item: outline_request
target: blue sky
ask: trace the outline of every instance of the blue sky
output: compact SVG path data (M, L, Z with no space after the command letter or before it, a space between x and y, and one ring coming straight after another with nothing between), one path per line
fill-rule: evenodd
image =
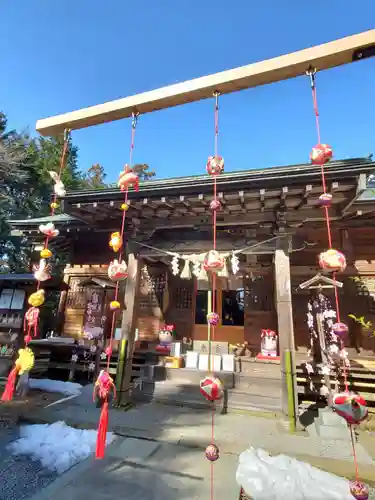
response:
M2 48L1 55L0 107L8 116L10 126L34 132L36 119L96 104L283 54L374 28L375 0L364 0L358 8L349 0L287 0L235 0L192 0L188 2L165 0L122 1L118 0L40 0L24 1L2 0L0 8ZM309 84L305 77L221 97L219 151L224 157L227 171L306 162L316 137ZM332 145L336 158L365 156L375 150L375 59L326 71L318 75L318 93L323 141ZM149 163L157 172L159 178L204 173L207 157L213 153L213 102L208 100L139 117L134 161ZM129 155L130 122L124 120L74 132L73 139L80 149L79 166L85 171L91 164L99 162L105 167L109 181L114 181Z

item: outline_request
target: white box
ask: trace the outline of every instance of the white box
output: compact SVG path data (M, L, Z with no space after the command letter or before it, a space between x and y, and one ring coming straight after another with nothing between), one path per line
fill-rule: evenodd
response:
M222 369L223 371L234 372L235 368L234 354L223 354L222 357Z
M198 365L198 359L199 353L192 351L187 351L186 355L185 366L187 368L192 368L197 369Z
M199 357L199 361L198 366L199 370L204 371L208 371L208 362L209 358L208 354L200 354Z

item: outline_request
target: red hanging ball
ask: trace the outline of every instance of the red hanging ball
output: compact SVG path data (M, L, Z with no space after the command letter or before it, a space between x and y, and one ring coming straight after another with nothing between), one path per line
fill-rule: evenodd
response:
M210 272L217 273L223 270L224 268L225 262L223 257L215 250L210 250L206 255L204 259L203 266L203 267L206 272Z
M221 174L224 170L224 159L220 156L211 156L210 158L209 156L206 166L206 170L209 175L211 175L215 176Z
M219 200L215 200L215 199L210 202L210 208L212 211L219 210L221 208L221 204Z
M105 353L107 357L111 357L112 355L112 350L111 346L110 346L106 348Z
M27 346L31 341L32 339L31 335L27 335L24 337L24 341Z
M349 393L338 393L333 396L333 402L332 406L336 413L347 421L348 424L352 425L356 425L363 421L367 418L368 414L368 409L365 400L359 394Z
M349 486L350 492L355 499L358 500L368 500L369 496L369 492L368 488L363 482L355 480L351 481L350 480Z
M325 144L318 144L313 148L311 153L310 156L311 162L316 165L323 165L325 164L332 158L333 154L332 148L329 145Z
M207 446L205 451L206 457L209 461L214 462L218 460L220 456L218 447L216 445L212 444L208 446Z
M220 380L214 377L208 376L201 380L200 385L200 392L208 401L212 402L221 399L223 392L223 388Z

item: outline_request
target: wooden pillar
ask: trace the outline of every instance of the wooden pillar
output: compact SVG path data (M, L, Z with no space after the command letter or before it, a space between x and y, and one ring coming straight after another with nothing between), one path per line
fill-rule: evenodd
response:
M292 305L290 267L290 259L289 254L291 246L291 239L287 237L283 237L278 240L274 258L275 286L276 311L277 311L280 358L281 364L282 392L282 411L289 416L290 411L289 408L291 394L288 394L288 385L286 372L287 352L291 353L292 374L293 378L294 406L296 419L298 415L298 398L296 378L295 348L294 339L293 316Z
M60 296L57 314L56 323L56 333L60 336L62 336L64 327L65 317L65 311L68 293L68 289L63 289L60 294ZM65 285L69 285L69 275L65 271L71 265L65 266L63 281Z
M120 405L130 402L130 390L135 334L138 312L138 302L137 298L139 294L140 278L140 262L133 253L130 253L128 259L128 276L124 298L125 308L123 312L121 330L121 342L119 348L119 352L116 381L117 393L117 403Z

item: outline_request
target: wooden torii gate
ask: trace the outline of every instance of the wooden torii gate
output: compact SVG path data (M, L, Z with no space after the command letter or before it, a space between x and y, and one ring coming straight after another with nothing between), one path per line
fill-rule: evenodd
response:
M324 44L285 55L229 70L98 105L40 120L36 124L37 131L44 136L61 134L65 129L75 130L130 117L134 113L144 114L212 97L215 92L226 94L303 75L310 70L321 71L375 56L375 29ZM278 245L275 254L275 291L277 310L282 377L282 410L296 421L297 415L296 383L294 354L295 355L290 277L289 243L284 238ZM127 307L123 314L122 329L122 336L126 341L126 352L132 353L134 341L135 319L134 311L136 302L135 297L139 283L139 264L132 253L129 262L133 270L128 279L125 300ZM129 393L131 370L131 355L124 356L124 342L120 352L119 372L118 376L120 393L125 396ZM290 386L291 378L293 386L292 391Z

